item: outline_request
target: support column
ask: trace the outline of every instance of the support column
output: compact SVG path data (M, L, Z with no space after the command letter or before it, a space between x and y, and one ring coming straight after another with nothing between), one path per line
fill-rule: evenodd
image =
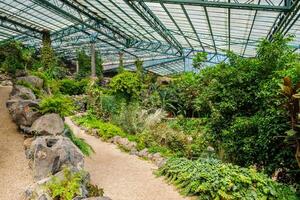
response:
M118 73L122 73L124 70L124 65L123 56L124 54L121 50L119 53L119 62Z
M95 47L95 43L91 43L91 77L96 77L96 60Z
M77 59L76 62L76 73L79 73L79 63Z

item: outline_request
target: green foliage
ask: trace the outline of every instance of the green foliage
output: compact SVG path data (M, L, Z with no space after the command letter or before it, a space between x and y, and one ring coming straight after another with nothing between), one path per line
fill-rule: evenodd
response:
M48 69L52 68L57 65L57 60L54 54L54 51L51 46L51 42L50 33L49 31L45 31L43 34L42 42L41 57L41 62L43 65L43 69Z
M110 83L109 85L113 93L119 97L125 98L128 101L138 98L142 88L141 81L136 73L134 73L127 71L125 71L121 73L112 78Z
M105 121L107 121L111 120L113 115L117 114L120 108L122 100L115 97L115 96L108 94L106 94L106 91L101 88L94 82L89 85L87 90L89 95L88 102L88 108L90 113L101 119Z
M66 124L65 126L65 133L64 131L65 136L67 136L80 150L84 155L89 156L93 153L95 153L95 152L91 146L87 143L86 143L84 139L76 137L74 134Z
M25 69L25 67L31 63L31 59L33 52L33 50L29 48L23 47L25 46L21 43L16 41L10 41L12 42L1 44L0 47L0 71L6 72L15 75L16 71L19 70Z
M33 91L35 95L39 98L41 98L43 96L43 92L38 88L34 87L33 85L28 82L22 80L18 80L16 83L16 85L21 85L28 88Z
M208 54L205 52L198 52L193 59L193 63L192 64L195 69L199 69L203 68L203 64L207 59Z
M198 196L198 200L221 199L227 200L232 199L263 199L294 200L298 199L294 190L284 185L275 182L262 173L258 173L255 169L242 168L231 164L224 164L217 160L209 158L207 159L200 159L196 161L192 161L185 158L170 158L163 167L159 169L158 175L162 175L166 176L168 181L176 185L181 190L184 195L193 195Z
M83 177L82 172L72 173L71 170L67 168L63 170L64 174L63 180L54 176L51 181L46 186L50 191L53 199L67 200L71 200L78 195L80 195L80 187Z
M279 85L284 77L289 76L295 84L300 80L300 68L299 63L300 57L289 48L287 43L291 39L280 36L276 36L272 42L266 40L262 41L258 48L258 58L242 58L232 53L228 53L229 63L221 63L213 67L202 69L199 74L187 73L175 78L175 80L168 86L160 88L160 93L165 93L164 100L166 98L165 109L176 114L181 114L186 117L200 117L206 119L205 127L206 131L205 140L216 149L220 158L230 162L244 166L254 165L270 174L279 169L280 169L279 181L288 182L295 182L299 181L299 170L294 158L294 150L285 139L286 134L285 132L289 127L289 117L288 113L282 106L285 102L284 98L280 93Z
M74 80L70 79L64 79L59 81L59 89L62 94L69 95L80 95L85 93L87 85L88 85L88 80L84 79L83 79L79 81Z
M126 133L124 132L118 127L110 123L104 122L92 116L88 116L90 115L86 116L76 117L73 118L76 123L90 129L97 129L98 131L99 136L105 140L109 139L115 136L119 136L124 137L126 136Z
M77 59L79 66L79 71L76 75L76 79L80 79L92 76L91 75L91 57L87 55L85 51L83 49L79 51L77 51ZM96 74L98 77L102 77L103 69L103 62L101 56L99 52L96 52Z
M39 104L39 108L40 112L44 114L47 113L56 113L63 117L66 116L72 115L76 109L73 101L69 97L61 95L52 95L54 96L50 96L43 98Z
M165 86L161 86L159 89L159 94L161 99L162 105L164 109L173 113L174 114L178 115L182 115L190 117L197 116L196 109L194 108L194 104L195 98L199 96L200 92L199 91L200 84L199 83L199 79L198 75L190 72L189 73L185 73L179 76L180 77L175 77L173 81L169 85Z
M88 192L88 197L99 197L103 196L104 193L103 188L100 188L96 185L94 185L90 183L88 183L86 187L89 193Z

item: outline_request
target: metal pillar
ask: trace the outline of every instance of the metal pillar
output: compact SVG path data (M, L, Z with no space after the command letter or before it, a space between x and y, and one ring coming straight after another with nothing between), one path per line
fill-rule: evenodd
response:
M79 63L77 59L76 62L76 73L79 73Z
M95 43L91 43L91 77L96 77L96 60L95 47Z

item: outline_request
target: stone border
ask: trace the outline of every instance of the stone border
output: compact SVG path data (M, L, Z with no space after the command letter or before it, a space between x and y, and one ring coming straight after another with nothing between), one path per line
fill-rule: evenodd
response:
M127 152L129 152L130 155L134 155L144 159L150 160L153 163L159 168L161 167L166 163L167 159L163 157L160 153L149 153L147 148L143 149L139 151L137 150L137 146L136 142L132 142L127 139L129 138L123 138L120 136L113 136L115 137L103 142L111 143L116 145ZM81 133L88 134L89 131L93 134L89 134L101 139L98 134L98 130L96 129L89 129L85 127L83 127L75 123L72 119L72 117L65 117L65 122L70 128L74 134L81 132ZM74 116L81 116L85 114L83 113L79 114Z

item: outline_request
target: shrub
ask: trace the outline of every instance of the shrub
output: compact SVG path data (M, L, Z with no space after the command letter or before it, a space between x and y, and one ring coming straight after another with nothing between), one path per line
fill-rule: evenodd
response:
M121 73L112 78L110 83L109 85L113 93L114 94L120 97L122 97L126 99L128 101L138 98L142 88L141 80L140 80L138 75L136 73L128 72L130 71L125 71Z
M46 186L50 191L53 199L71 200L78 195L80 195L80 188L83 177L81 172L73 173L72 174L71 170L67 168L63 170L65 176L61 179L54 176L51 181Z
M101 88L95 83L92 82L88 87L87 91L89 96L88 101L88 106L89 112L97 117L103 119L101 120L107 121L111 120L113 115L118 113L118 111L120 108L122 100L115 97L115 96L108 94L106 94L106 91Z
M124 137L126 136L126 133L124 132L118 127L110 123L107 123L100 120L92 116L82 116L80 117L75 117L73 118L76 123L90 129L97 129L98 131L99 136L105 140L109 139L115 136L119 136Z
M64 79L60 81L59 82L59 89L62 94L71 95L79 95L84 94L88 83L87 80L83 79L81 81L77 81L69 79Z
M238 166L230 164L224 164L215 159L201 159L196 161L192 161L184 158L173 158L168 160L166 164L161 168L159 170L158 175L165 175L168 181L176 185L181 190L184 195L195 195L199 197L197 198L202 200L215 199L263 199L294 200L298 199L293 189L284 185L275 182L269 178L264 174L256 172L254 169L242 168Z
M119 126L125 131L132 134L142 133L145 129L149 129L153 127L162 121L162 119L166 116L165 112L161 109L159 109L155 110L155 111L142 109L140 105L138 103L134 103L126 104L123 103L119 111L119 112L114 115L113 116L112 121Z
M66 126L65 129L65 133L64 131L65 136L67 136L80 150L83 154L87 156L92 155L90 154L94 153L94 151L92 147L87 143L86 143L84 139L76 137L72 131L71 131L69 127L65 125Z
M61 95L53 95L55 96L50 96L43 98L39 104L39 108L40 112L44 114L47 113L56 113L63 117L65 116L72 115L76 109L74 105L74 103L69 97Z

